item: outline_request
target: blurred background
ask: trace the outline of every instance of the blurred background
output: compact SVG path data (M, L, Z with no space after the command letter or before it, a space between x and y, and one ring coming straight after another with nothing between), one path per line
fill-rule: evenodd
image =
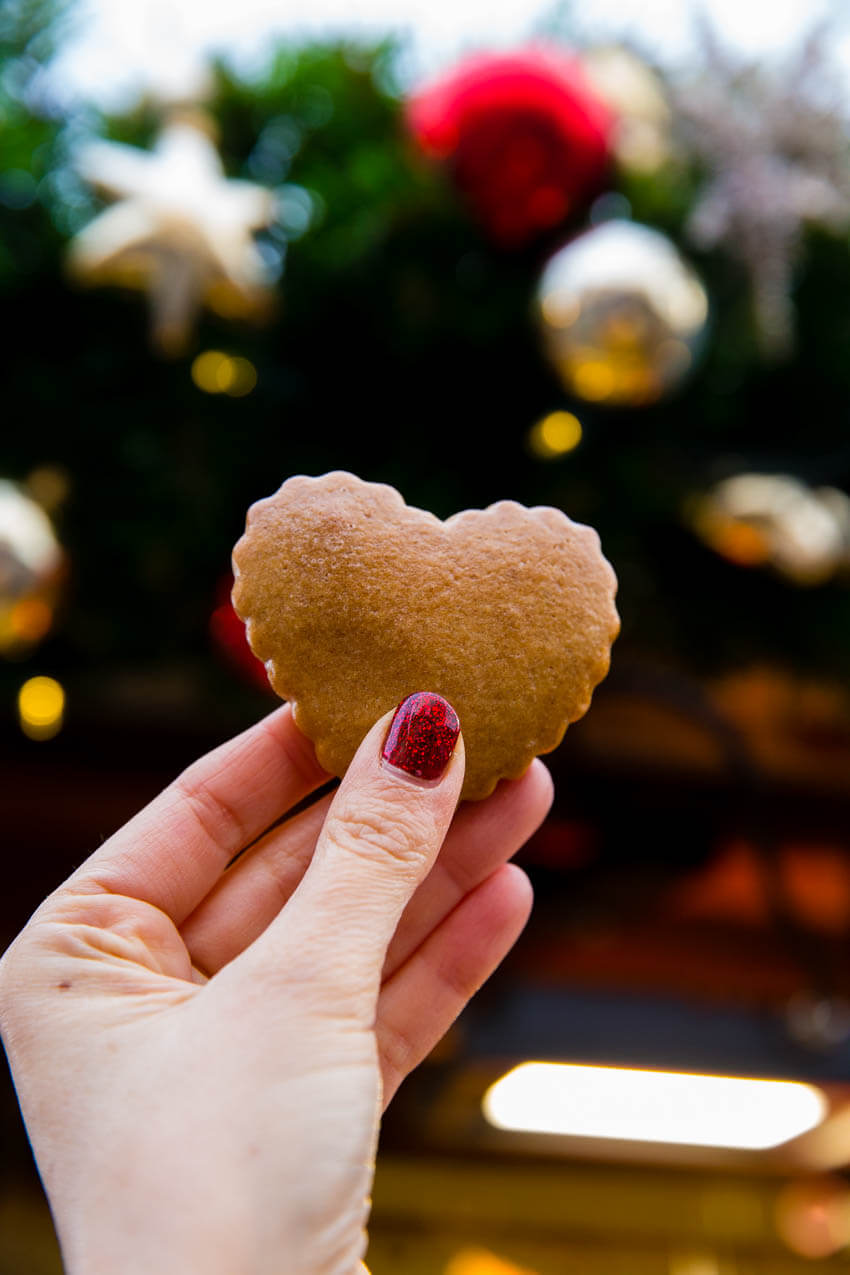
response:
M355 20L334 0L312 0L309 22L282 5L6 0L0 11L0 290L4 314L0 408L0 832L4 851L0 943L6 946L43 895L191 759L268 711L275 703L229 603L230 555L248 506L292 474L347 468L442 516L504 498L555 506L596 527L619 577L623 628L609 677L550 762L558 792L551 818L519 856L537 888L535 914L512 956L392 1105L383 1128L369 1262L373 1275L770 1275L846 1270L850 1241L850 29L840 7L783 0L770 10L718 0L699 9L625 0L548 7L372 0ZM8 1079L0 1104L0 1275L59 1273L57 1248Z

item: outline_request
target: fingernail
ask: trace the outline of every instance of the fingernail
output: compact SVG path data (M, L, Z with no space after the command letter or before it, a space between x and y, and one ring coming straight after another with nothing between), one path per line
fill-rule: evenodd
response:
M427 781L436 781L442 776L452 756L460 731L458 716L449 703L439 695L427 692L420 692L411 695L399 704L385 740L381 756L385 763L416 778Z

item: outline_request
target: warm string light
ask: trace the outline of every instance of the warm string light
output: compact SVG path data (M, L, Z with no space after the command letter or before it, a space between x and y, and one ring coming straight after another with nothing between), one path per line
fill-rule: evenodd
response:
M488 1089L481 1104L488 1122L500 1129L546 1134L758 1150L777 1146L819 1125L828 1112L824 1093L810 1085L793 1082L543 1062L525 1062L512 1069Z
M257 372L255 366L246 358L239 356L232 356L217 350L207 350L197 356L191 366L191 377L196 386L204 392L212 394L226 394L232 397L244 397L253 390L257 382Z
M46 740L55 736L62 729L66 697L64 690L60 683L54 679L46 676L36 676L27 680L20 688L17 701L19 721L23 733L33 740Z
M532 453L537 457L545 460L556 459L574 450L582 440L583 433L580 421L573 413L566 411L554 411L543 417L531 427L528 437L528 445Z

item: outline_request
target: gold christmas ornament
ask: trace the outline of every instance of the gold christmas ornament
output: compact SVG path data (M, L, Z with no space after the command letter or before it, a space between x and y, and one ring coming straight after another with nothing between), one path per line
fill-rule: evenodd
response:
M592 228L564 246L546 263L538 290L537 303L546 351L568 392L588 401L623 406L640 406L657 401L680 384L690 370L701 341L708 314L707 294L698 276L664 234L630 221L615 219Z
M273 191L246 181L226 178L211 135L212 124L201 111L174 111L151 152L109 141L92 142L78 157L80 175L115 202L72 239L67 263L72 276L86 284L111 284L142 289L149 294L153 341L162 353L172 357L185 351L202 305L227 318L262 318L270 309L273 293L268 284L265 264L251 233L273 222L277 212Z
M827 487L812 489L790 475L746 473L726 478L693 503L689 511L689 521L703 541L727 560L744 567L770 567L798 586L821 585L850 567L850 499L841 489Z
M0 478L0 657L20 658L36 647L51 629L65 574L65 556L48 517L42 508L14 483Z

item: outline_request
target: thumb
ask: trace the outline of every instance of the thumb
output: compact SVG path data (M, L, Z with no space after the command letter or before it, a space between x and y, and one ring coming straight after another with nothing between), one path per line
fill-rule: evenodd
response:
M340 994L346 1000L363 992L376 996L386 951L405 906L434 863L453 817L464 776L464 752L458 719L450 704L437 694L422 692L410 696L376 723L363 740L331 804L309 868L285 908L243 956L259 961L261 978L273 970L288 983L305 981L328 995Z

